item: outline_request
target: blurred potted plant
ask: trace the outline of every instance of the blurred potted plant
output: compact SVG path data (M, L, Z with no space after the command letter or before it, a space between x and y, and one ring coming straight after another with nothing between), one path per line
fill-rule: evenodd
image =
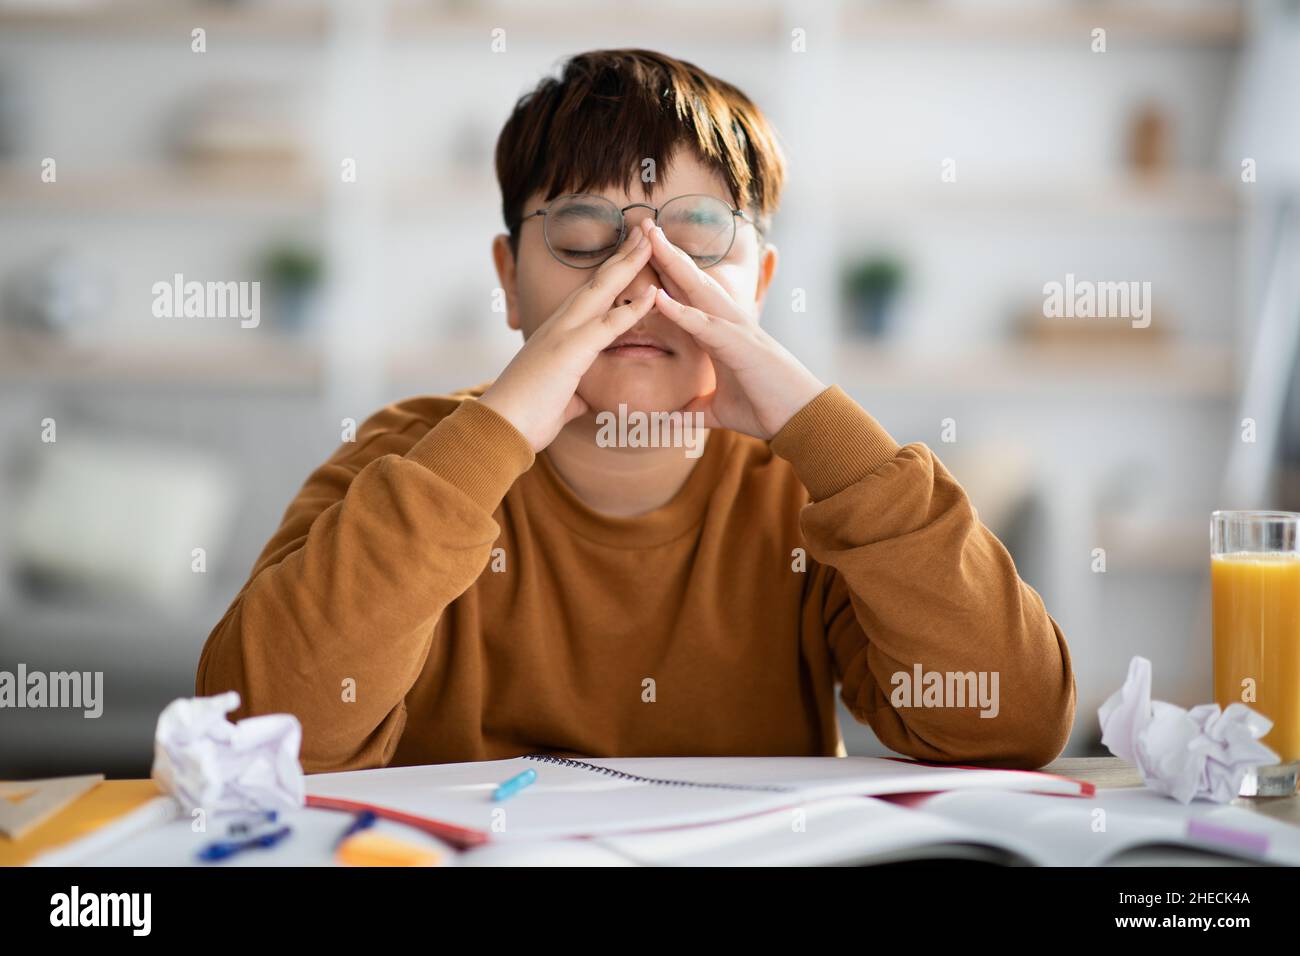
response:
M261 271L272 295L275 321L280 328L288 332L297 332L304 326L316 300L323 272L322 258L316 251L294 243L281 243L270 248L264 256Z
M890 313L904 279L905 271L901 261L889 256L871 256L852 264L845 272L845 295L853 330L872 338L882 337L888 330Z

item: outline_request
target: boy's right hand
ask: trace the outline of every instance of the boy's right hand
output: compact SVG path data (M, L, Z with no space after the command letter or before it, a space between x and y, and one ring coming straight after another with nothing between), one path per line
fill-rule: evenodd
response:
M596 270L591 280L575 289L543 324L532 334L499 377L480 397L480 401L507 419L522 433L536 453L548 446L567 423L591 410L577 392L578 383L602 351L652 309L657 291L653 284L633 302L611 309L615 297L624 290L650 259L652 246L641 228L634 228L621 249Z

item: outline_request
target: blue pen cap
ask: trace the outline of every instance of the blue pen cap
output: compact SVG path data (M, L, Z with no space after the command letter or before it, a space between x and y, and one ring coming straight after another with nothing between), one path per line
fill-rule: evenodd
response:
M530 768L500 784L493 793L493 800L502 800L514 794L534 782L537 777L536 771Z

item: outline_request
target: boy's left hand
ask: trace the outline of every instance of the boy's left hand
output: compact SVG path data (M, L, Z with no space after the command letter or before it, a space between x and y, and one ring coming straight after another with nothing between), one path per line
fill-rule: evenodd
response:
M743 310L718 282L701 270L691 257L668 241L660 228L647 226L657 269L689 303L676 300L661 288L654 303L661 313L687 331L714 360L717 382L715 391L692 401L682 411L704 413L704 426L730 428L768 441L802 408L827 387L758 324L756 317Z

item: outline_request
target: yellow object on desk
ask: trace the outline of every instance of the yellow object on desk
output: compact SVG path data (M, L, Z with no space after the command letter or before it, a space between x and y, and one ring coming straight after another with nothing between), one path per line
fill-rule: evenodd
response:
M18 840L11 840L0 837L0 866L15 866L24 865L40 854L92 833L159 796L162 792L153 780L105 780L51 818L38 825Z
M437 866L442 865L442 856L436 851L406 843L387 835L370 831L363 831L346 838L336 852L336 860L340 865L376 867L414 867Z

